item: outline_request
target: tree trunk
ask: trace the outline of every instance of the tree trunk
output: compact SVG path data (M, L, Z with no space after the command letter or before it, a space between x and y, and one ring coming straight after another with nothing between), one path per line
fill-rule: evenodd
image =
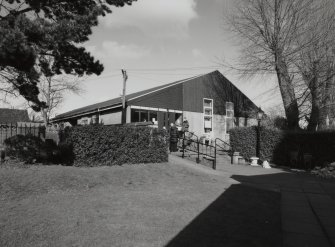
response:
M281 94L284 106L286 116L288 124L288 129L298 129L299 127L299 113L297 101L295 95L294 87L292 84L292 80L289 75L289 71L288 70L287 65L278 53L275 57L276 62L275 67Z
M48 118L47 109L43 109L45 108L41 109L43 120L45 127L47 127L48 123Z
M51 100L51 81L52 83L51 77L47 77L48 85L47 91L45 96L46 98L46 108L41 109L42 113L43 120L44 122L44 126L45 124L46 128L49 123L49 111Z
M326 129L329 127L327 121L327 117L330 118L332 118L333 117L331 113L331 111L334 107L332 102L331 95L334 94L334 90L335 80L334 76L329 76L326 82L325 83L325 88L321 96L322 103L320 111L320 119L319 121L320 125L320 129Z
M322 116L321 112L322 104L322 99L321 95L322 89L318 82L317 75L314 75L314 77L310 83L311 99L311 112L309 122L307 128L310 131L315 131L319 129L320 127L321 120Z

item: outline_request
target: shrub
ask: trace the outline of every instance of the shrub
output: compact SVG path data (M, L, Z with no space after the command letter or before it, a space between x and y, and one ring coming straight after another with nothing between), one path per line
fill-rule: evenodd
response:
M260 155L262 160L268 160L279 165L290 165L290 153L294 151L298 152L298 162L297 166L301 168L307 168L303 166L303 154L308 153L312 154L313 158L313 162L312 166L322 165L326 162L330 162L335 161L335 132L327 131L314 132L300 131L285 131L261 127L260 132ZM248 159L253 156L256 156L257 128L258 127L254 126L253 127L237 128L230 130L230 141L233 151L238 151L243 157Z
M313 158L313 163L312 167L319 166L323 166L327 163L335 161L335 131L327 131L309 132L285 132L285 139L283 143L286 147L291 147L290 151L294 148L300 153L298 159L303 162L303 153L308 153L312 154Z
M257 132L257 128L256 125L251 127L235 128L230 131L230 143L234 151L238 151L244 158L248 159L251 157L256 156ZM278 149L278 145L282 142L283 138L283 131L275 129L267 129L261 126L260 131L260 158L264 160L269 160L273 161L274 157L275 157L277 161L280 159L280 153L283 151Z
M71 128L69 132L64 136L67 136L63 145L66 147L69 156L73 155L74 165L80 166L120 165L126 163L134 164L139 163L156 163L168 161L167 146L164 133L157 130L146 127L112 126L96 125L89 125L85 126L78 126ZM67 148L72 148L72 153Z
M6 155L10 156L11 157L18 158L23 161L30 163L35 159L38 160L40 157L40 153L43 148L44 148L44 144L42 140L40 138L33 135L27 134L29 135L16 135L6 139L4 142L6 147Z

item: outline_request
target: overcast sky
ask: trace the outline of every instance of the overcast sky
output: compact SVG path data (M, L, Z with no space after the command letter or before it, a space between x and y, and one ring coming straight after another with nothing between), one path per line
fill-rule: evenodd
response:
M223 59L232 64L238 55L238 45L234 44L231 34L223 29L223 14L230 10L230 0L139 0L131 6L126 6L122 8L114 8L112 14L100 19L99 26L93 29L93 34L84 46L98 59L104 64L105 70L99 77L91 76L82 83L84 91L80 96L68 94L62 106L57 110L58 114L80 107L120 96L122 89L122 79L121 68L126 69L128 74L127 93L131 93L196 75L210 72L217 69L223 74L244 93L258 105L267 108L281 103L278 90L270 90L276 86L276 78L241 79L237 72L229 71L219 66L219 61Z

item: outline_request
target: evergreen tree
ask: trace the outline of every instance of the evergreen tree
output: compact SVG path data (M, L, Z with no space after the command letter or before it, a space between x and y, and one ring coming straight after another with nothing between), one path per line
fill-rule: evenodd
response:
M42 73L46 77L64 73L80 76L85 75L95 74L99 75L103 70L103 66L100 62L95 60L93 56L79 45L88 40L89 35L92 33L92 27L98 25L98 16L104 16L111 11L110 6L122 7L125 5L131 5L134 0L61 0L2 0L0 6L0 89L7 92L16 91L32 104L31 107L35 110L39 110L45 106L45 102L41 102L38 97L39 91L37 84Z

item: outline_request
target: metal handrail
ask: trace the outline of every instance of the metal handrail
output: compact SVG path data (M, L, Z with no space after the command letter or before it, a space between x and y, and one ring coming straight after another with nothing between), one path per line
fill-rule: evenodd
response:
M197 140L196 142L197 144L197 163L201 162L200 161L199 143L199 137L195 134L192 132L187 131L187 132L192 133L192 137L195 136ZM185 154L185 149L184 145L185 147L184 141L186 140L190 140L194 142L192 139L187 139L185 138L185 134L186 132L183 133L183 139L182 137L183 141L182 145L183 147L183 151L182 158L184 158Z
M217 141L220 141L231 148L231 145L227 143L228 142L221 140L223 139L217 138L215 140L215 146L218 146L224 149L223 147L217 144Z
M213 169L217 169L215 167L215 155L208 154L207 149L207 147L212 148L214 149L214 153L215 153L215 146L203 144L202 142L201 144L199 140L196 135L196 140L185 138L185 135L184 138L179 138L177 139L181 140L182 148L182 153L183 151L182 158L186 157L185 156L185 150L190 150L188 151L195 152L197 155L197 163L200 163L200 154L205 155L207 156L205 157L209 157L213 158ZM197 144L196 149L197 150L193 149L188 149L187 146L189 145L185 145L185 141L189 141ZM206 152L204 153L202 148L202 151L200 151L200 145L206 145Z
M206 145L206 150L205 154L202 147L202 151L200 152L200 143L199 138L196 134L192 133L192 137L191 138L187 138L185 135L185 131L183 134L183 137L181 137L177 138L183 142L181 142L182 146L182 158L186 157L185 156L185 150L188 150L192 152L196 152L197 154L197 163L201 162L200 161L200 153L203 155L206 155L206 157L210 157L213 158L213 169L216 169L217 149L217 147L219 147L223 150L225 151L229 151L231 148L231 146L226 142L219 138L216 138L214 144L214 146L209 144L205 144L201 143L201 145ZM186 143L184 142L189 141L195 143L196 143L197 147L195 148L198 150L192 149L188 149ZM218 141L222 142L224 144L230 148L227 150L221 146L217 143ZM207 149L208 146L210 149L210 154L208 154ZM212 148L214 148L214 155L211 154Z

